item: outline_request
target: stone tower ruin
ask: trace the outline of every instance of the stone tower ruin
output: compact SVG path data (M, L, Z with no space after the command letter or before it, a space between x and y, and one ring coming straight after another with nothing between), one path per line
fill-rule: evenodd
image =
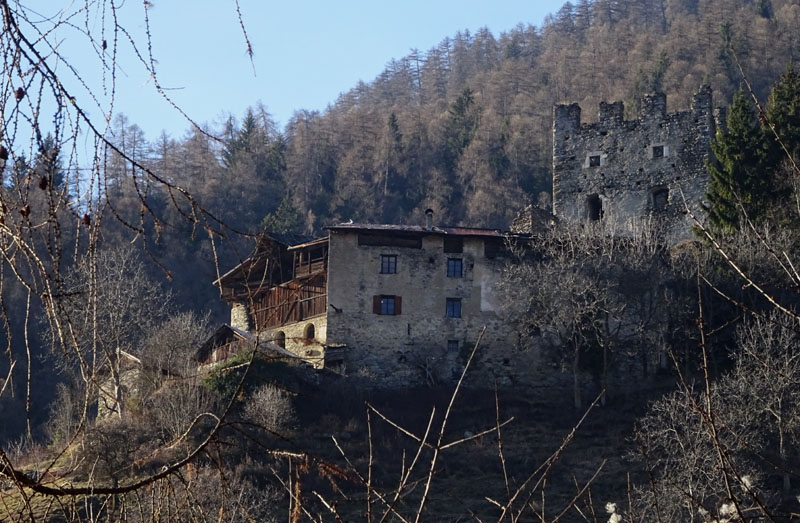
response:
M710 87L704 86L692 97L690 111L666 113L666 94L660 93L645 96L637 119L625 121L623 102L600 103L598 122L581 124L581 109L578 104L558 105L554 108L553 129L553 213L559 218L568 222L603 221L616 233L625 234L644 222L660 224L671 239L676 241L690 236L691 219L685 211L684 198L692 210L699 212L708 185L708 174L705 166L711 155L710 143L716 129Z

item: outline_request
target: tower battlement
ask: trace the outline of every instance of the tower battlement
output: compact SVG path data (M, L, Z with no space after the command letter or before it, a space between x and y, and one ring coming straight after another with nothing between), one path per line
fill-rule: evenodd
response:
M606 221L616 232L623 233L645 220L660 222L674 239L689 237L691 225L685 211L683 196L692 209L699 209L707 188L708 176L705 166L711 156L710 143L715 131L715 114L710 86L703 86L693 95L689 111L668 113L666 95L662 93L649 94L642 99L638 117L632 120L624 120L624 106L622 102L600 102L597 123L581 123L581 107L577 104L555 106L553 116L553 211L560 219L570 221Z

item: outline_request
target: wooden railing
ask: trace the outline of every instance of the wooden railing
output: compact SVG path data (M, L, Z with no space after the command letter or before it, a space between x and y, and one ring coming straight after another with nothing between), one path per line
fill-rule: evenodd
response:
M237 354L251 347L251 342L248 340L235 340L214 348L205 360L200 363L203 365L218 363L224 361Z
M295 277L298 277L307 275L322 271L326 268L326 259L320 259L318 260L313 260L309 263L296 265L295 270Z
M263 297L256 301L253 313L253 318L258 331L296 322L325 313L327 306L326 281L325 273L321 273L314 277L299 281L295 280L270 289Z

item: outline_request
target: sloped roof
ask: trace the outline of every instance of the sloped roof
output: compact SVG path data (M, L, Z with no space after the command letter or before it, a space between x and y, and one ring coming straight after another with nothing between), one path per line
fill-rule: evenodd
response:
M243 267L247 267L251 269L257 268L254 262L262 257L269 242L273 242L285 247L290 248L312 242L321 239L312 236L288 233L284 234L270 233L264 233L258 238L255 250L238 264L223 274L211 283L218 286L223 282L241 271Z
M215 348L235 340L244 340L251 339L252 336L246 332L226 324L222 324L215 331L203 344L198 347L193 356L196 361L201 362L205 361Z
M289 233L264 233L261 238L269 238L279 243L290 247L310 242L318 238L313 236Z
M505 237L508 233L499 229L478 228L466 227L433 226L429 230L426 226L412 225L374 224L348 223L344 223L337 225L327 227L328 230L337 231L364 231L387 232L445 235L499 237Z
M224 322L194 353L193 359L198 362L202 362L207 359L214 349L221 346L236 340L258 340L258 344L259 349L265 349L275 353L284 358L292 360L300 360L305 361L301 357L283 348L272 342L258 339L258 337L246 331L234 327Z

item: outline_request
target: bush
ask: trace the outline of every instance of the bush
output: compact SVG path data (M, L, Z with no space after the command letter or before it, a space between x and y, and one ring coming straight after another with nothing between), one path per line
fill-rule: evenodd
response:
M271 384L267 384L258 388L252 395L245 408L245 416L250 421L273 433L277 433L290 427L295 420L295 412L288 394Z

